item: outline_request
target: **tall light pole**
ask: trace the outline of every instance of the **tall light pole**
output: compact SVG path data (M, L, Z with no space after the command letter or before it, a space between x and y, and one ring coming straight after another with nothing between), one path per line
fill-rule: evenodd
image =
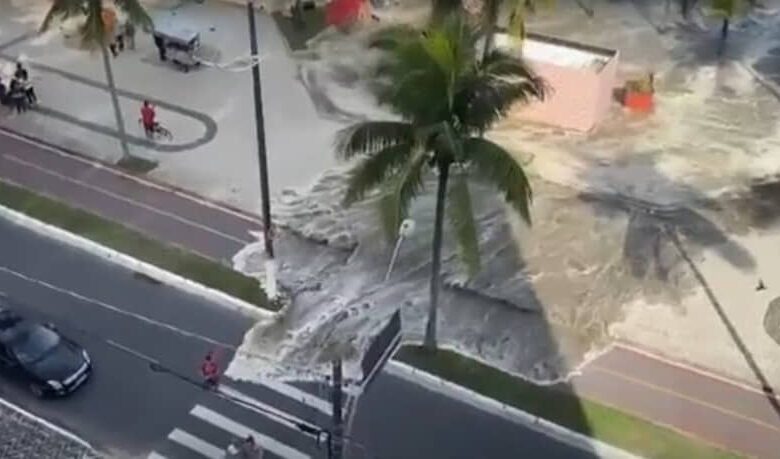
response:
M252 67L252 73L256 127L256 131L260 177L263 225L264 247L266 258L265 270L266 276L266 292L270 298L276 297L277 293L274 256L272 224L270 206L270 196L266 147L264 125L264 119L262 99L262 90L260 74L260 59ZM247 0L247 8L251 56L258 56L258 50L254 4L253 0Z

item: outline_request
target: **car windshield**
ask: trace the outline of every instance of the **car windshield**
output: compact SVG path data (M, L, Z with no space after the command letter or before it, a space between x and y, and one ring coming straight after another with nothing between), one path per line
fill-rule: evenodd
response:
M23 326L15 337L11 344L11 348L18 360L22 363L28 364L37 362L42 359L55 348L57 347L60 341L59 335L53 331L40 325L34 324L28 324Z

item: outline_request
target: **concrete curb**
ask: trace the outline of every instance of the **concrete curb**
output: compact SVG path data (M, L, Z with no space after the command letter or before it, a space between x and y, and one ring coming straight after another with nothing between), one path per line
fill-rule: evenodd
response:
M76 435L42 418L33 414L14 404L4 399L0 398L0 404L24 416L37 422L74 442L87 449L94 451L94 448L87 442Z
M422 385L432 390L463 401L473 406L509 420L523 425L576 448L593 453L602 458L629 459L639 459L641 457L594 439L490 398L406 364L392 359L386 367L386 371L393 375Z
M52 225L47 224L14 210L0 205L0 217L31 230L46 237L54 239L87 252L130 270L145 275L162 283L185 291L230 308L246 312L250 315L261 318L270 318L275 317L277 313L265 310L218 290L206 286L109 248L83 237L74 234Z

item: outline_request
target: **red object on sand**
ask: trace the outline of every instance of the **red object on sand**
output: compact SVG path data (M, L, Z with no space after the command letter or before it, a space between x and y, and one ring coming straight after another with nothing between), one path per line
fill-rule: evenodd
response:
M358 20L363 9L365 0L331 0L326 7L326 20L327 24L339 27L348 26L352 24Z
M624 105L633 111L644 112L648 112L652 111L654 107L653 92L643 92L627 91L624 100Z

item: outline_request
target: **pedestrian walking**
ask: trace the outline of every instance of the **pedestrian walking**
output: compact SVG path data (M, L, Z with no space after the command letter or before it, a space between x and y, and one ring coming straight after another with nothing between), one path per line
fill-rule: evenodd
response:
M132 21L128 20L125 25L125 37L126 45L129 50L135 50L135 37L136 31L135 26Z
M167 57L166 56L166 50L165 48L166 44L164 40L160 35L154 34L153 37L154 43L158 51L160 61L166 61Z
M202 364L201 365L201 374L204 380L204 385L207 389L216 390L219 384L220 370L213 351L209 351L206 355Z
M27 104L33 105L33 104L37 103L37 96L31 81L30 80L28 70L23 66L22 62L17 62L17 66L13 77L19 82L22 91L26 99Z
M15 78L13 78L10 85L9 90L10 97L14 107L15 107L17 114L21 114L23 112L27 110L27 103L26 96L20 81Z

